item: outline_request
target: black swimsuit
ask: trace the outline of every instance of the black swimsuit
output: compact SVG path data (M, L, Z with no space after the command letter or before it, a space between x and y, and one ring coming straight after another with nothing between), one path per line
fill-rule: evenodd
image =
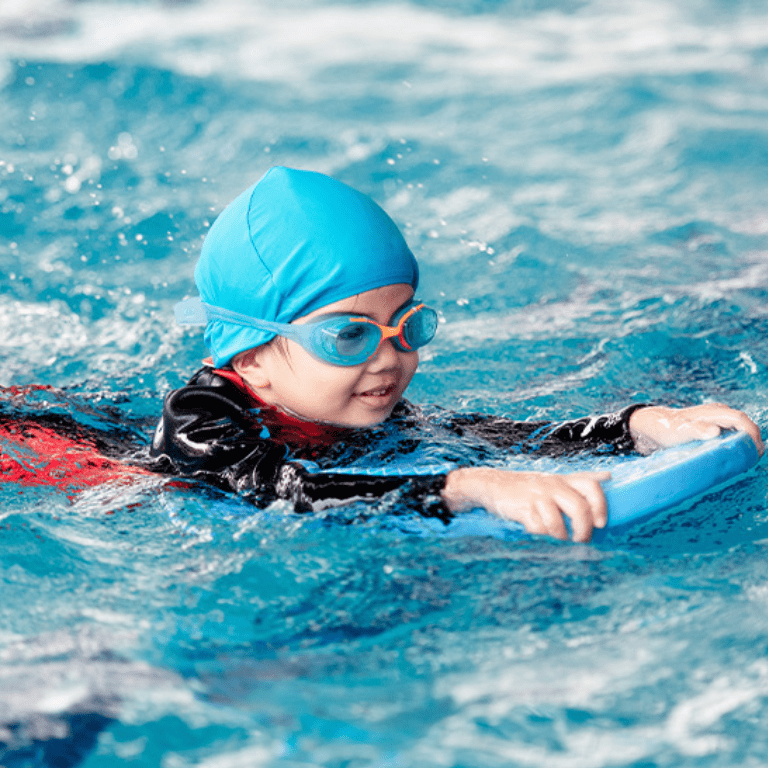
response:
M310 511L314 506L358 498L377 498L396 489L422 514L444 518L450 516L440 497L448 469L433 475L373 476L322 470L345 465L390 440L390 453L412 451L426 439L453 445L457 436L473 444L473 456L479 459L497 449L519 453L540 452L549 456L561 456L583 452L629 452L635 447L628 428L629 416L643 405L632 405L617 413L557 423L515 421L501 417L478 414L456 414L438 410L429 414L404 400L397 404L391 416L381 425L370 429L337 429L304 423L309 435L300 435L302 422L282 416L269 406L262 406L232 380L233 373L203 368L182 388L169 393L149 452L161 470L194 477L225 489L256 497L261 504L280 498L292 501L297 511ZM305 461L310 460L319 471L308 472ZM456 465L469 464L462 456L454 456Z

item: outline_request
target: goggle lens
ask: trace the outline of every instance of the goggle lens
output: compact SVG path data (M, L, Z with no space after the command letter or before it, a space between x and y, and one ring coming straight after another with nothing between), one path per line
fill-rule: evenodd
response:
M402 351L416 350L428 343L433 339L437 329L438 321L437 313L429 307L422 306L412 313L403 324L401 335L407 347L403 346L399 339L392 340L396 347Z
M306 349L320 359L335 365L346 366L356 365L368 359L376 350L383 335L376 324L361 322L350 322L349 316L329 316L307 325L312 329L308 343L300 341Z
M381 333L377 327L368 323L356 323L346 325L338 332L336 340L336 349L339 354L344 357L357 357L365 353L368 347L374 344L378 345L378 342L381 337Z

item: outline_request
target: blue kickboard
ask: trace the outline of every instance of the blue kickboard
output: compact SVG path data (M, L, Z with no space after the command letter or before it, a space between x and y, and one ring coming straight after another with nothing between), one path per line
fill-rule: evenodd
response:
M752 439L744 432L730 432L711 440L691 443L657 452L647 457L628 459L605 466L601 464L594 466L595 471L605 469L611 472L611 478L602 484L608 505L608 522L606 528L594 530L593 541L599 542L611 534L619 533L659 512L684 504L694 503L702 494L712 492L738 478L757 464L760 458ZM497 518L483 510L478 509L456 516L442 532L451 536L488 536L504 538L524 538L528 536L522 524ZM546 471L558 471L556 467L549 465ZM564 467L562 471L574 471L572 467ZM582 466L578 470L590 469ZM524 469L523 465L514 469Z
M645 458L623 463L611 468L612 478L603 484L608 506L608 530L618 530L658 512L692 500L739 476L757 464L759 455L752 439L744 432L732 432L715 439L664 450Z
M618 532L663 510L694 501L703 494L714 490L744 473L756 465L760 458L752 439L745 432L727 432L717 438L705 441L698 441L659 451L647 457L619 459L606 464L602 459L578 466L579 471L604 469L611 472L611 479L602 483L608 506L608 523L604 529L595 529L593 539L598 541L610 532ZM502 520L479 509L457 515L442 532L454 535L526 536L524 528L520 523ZM409 458L394 465L351 467L339 467L321 471L381 476L388 475L430 474L448 471L455 467L445 463L415 463ZM510 470L562 471L573 472L575 467L551 460L543 466L533 456L529 462L516 456ZM303 461L311 471L320 471L318 466Z

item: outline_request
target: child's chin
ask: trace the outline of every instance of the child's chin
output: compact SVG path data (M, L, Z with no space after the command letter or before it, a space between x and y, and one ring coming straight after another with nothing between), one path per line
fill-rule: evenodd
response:
M385 421L390 415L395 406L393 405L377 412L370 412L352 416L343 424L339 424L339 426L345 426L349 428L371 428L377 426Z

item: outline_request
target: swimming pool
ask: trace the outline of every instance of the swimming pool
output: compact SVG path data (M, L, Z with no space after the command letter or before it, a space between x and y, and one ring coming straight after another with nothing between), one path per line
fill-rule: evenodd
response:
M598 0L413 2L17 2L0 7L0 326L4 331L0 385L49 384L61 389L91 410L83 418L119 422L141 433L157 414L165 390L181 384L205 354L198 334L172 326L172 305L192 290L191 272L203 234L220 208L274 163L308 167L332 174L376 198L401 225L423 268L423 295L446 319L408 394L413 401L534 418L601 412L634 401L728 401L765 425L767 404L768 152L768 14L760 3L707 1L612 4ZM688 509L663 515L599 546L463 535L405 524L385 508L299 516L278 505L263 511L203 489L170 489L154 482L88 491L72 500L50 490L1 487L0 766L298 767L759 766L768 761L767 474L762 465L746 479Z

